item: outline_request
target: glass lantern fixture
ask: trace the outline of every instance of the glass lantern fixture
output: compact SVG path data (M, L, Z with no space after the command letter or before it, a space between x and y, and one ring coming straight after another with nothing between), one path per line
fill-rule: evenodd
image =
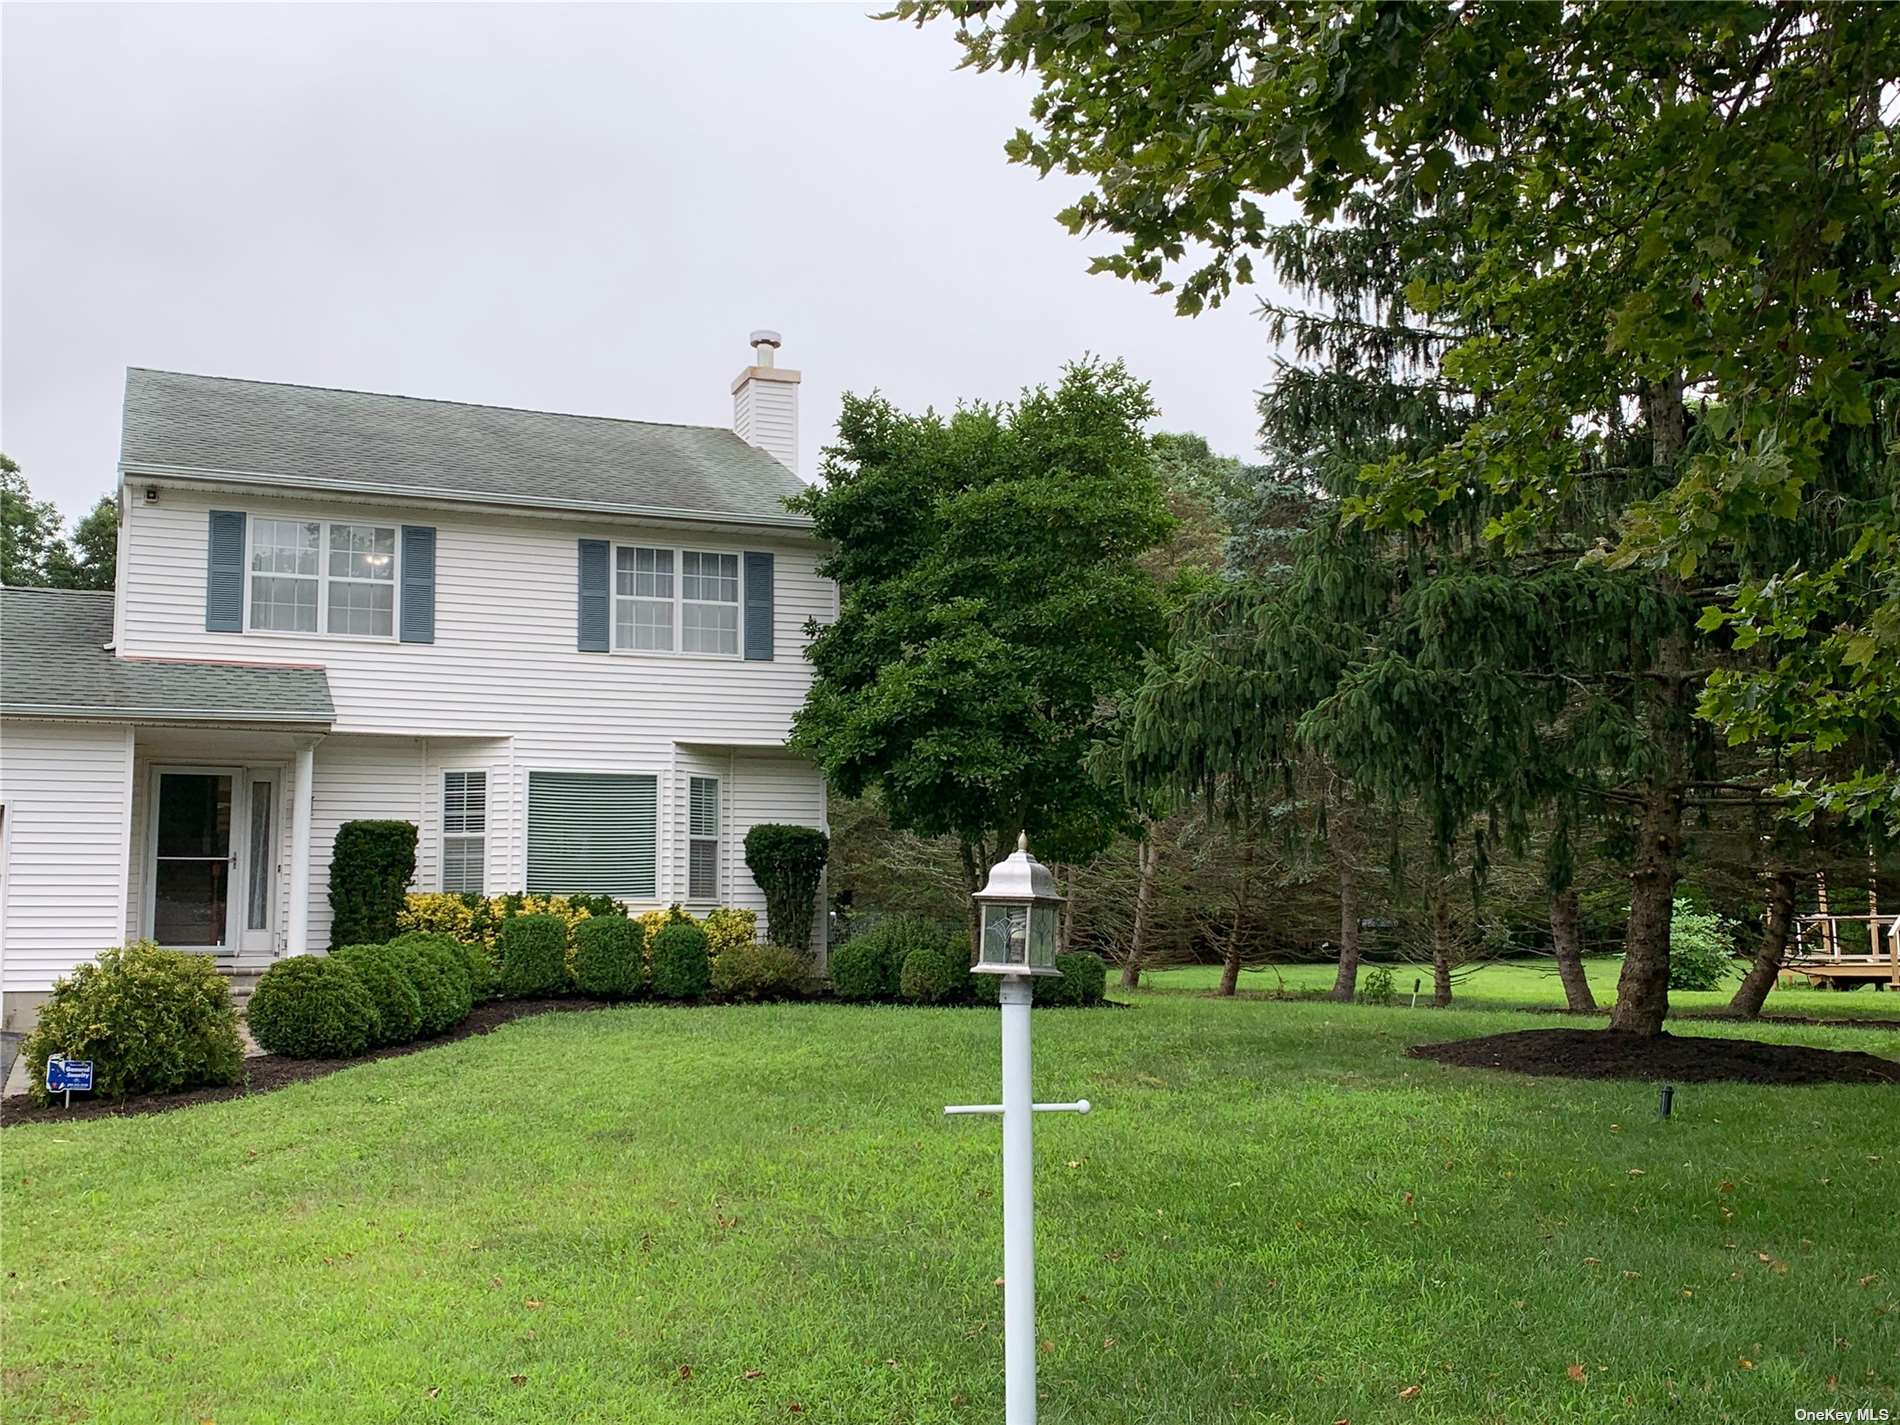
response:
M1017 850L992 868L986 885L973 896L980 909L981 931L979 958L972 973L1015 976L1060 975L1055 963L1059 917L1066 898L1059 894L1054 874L1028 851L1026 835L1019 835Z

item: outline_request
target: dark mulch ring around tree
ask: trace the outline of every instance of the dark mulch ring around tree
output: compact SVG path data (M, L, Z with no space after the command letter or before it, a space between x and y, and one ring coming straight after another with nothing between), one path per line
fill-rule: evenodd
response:
M243 1063L244 1080L235 1085L129 1097L123 1101L95 1100L89 1094L76 1098L69 1110L58 1101L43 1107L23 1093L0 1099L0 1127L33 1122L54 1122L108 1116L131 1116L164 1113L197 1105L265 1093L317 1078L370 1061L404 1056L443 1044L485 1034L523 1017L550 1012L574 1012L602 1008L599 1002L568 998L529 998L478 1003L465 1020L443 1035L382 1048L351 1059L298 1059L266 1054L246 1057Z
M1407 1055L1462 1067L1494 1069L1533 1075L1594 1079L1625 1079L1684 1083L1739 1082L1769 1085L1832 1083L1863 1084L1900 1083L1900 1062L1857 1051L1835 1051L1806 1046L1714 1037L1640 1036L1605 1030L1555 1028L1512 1032L1407 1048Z

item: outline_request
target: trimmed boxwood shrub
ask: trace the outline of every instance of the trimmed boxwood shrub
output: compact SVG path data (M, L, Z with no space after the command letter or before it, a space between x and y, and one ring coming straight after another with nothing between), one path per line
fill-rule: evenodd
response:
M329 900L332 912L331 948L358 943L386 943L399 933L398 917L404 911L407 888L415 873L417 828L409 822L361 820L343 823L336 832L331 861Z
M467 1017L473 1003L465 962L454 942L440 937L420 936L387 946L402 971L414 986L421 1000L420 1035L431 1036L447 1032Z
M1045 976L1034 979L1033 1003L1047 1005L1098 1005L1104 1001L1106 981L1106 965L1095 955L1082 951L1056 954L1055 967L1062 972L1060 978Z
M503 922L500 937L502 993L510 997L535 997L563 994L567 989L567 926L560 916L548 913L516 916Z
M651 941L651 981L654 993L664 999L693 1000L705 997L710 983L711 967L705 932L697 925L678 923L664 926Z
M766 899L768 932L775 944L804 948L811 943L817 893L828 857L828 836L821 830L812 827L782 824L763 824L752 827L744 839L744 859Z
M57 982L22 1050L30 1076L30 1093L40 1102L48 1101L44 1086L46 1060L54 1055L93 1060L95 1096L118 1099L132 1094L236 1083L241 1071L242 1049L227 982L208 956L162 949L147 941L108 949Z
M808 956L796 950L774 944L748 944L724 949L712 962L711 976L713 990L722 999L734 1001L763 1001L798 997L808 992L812 977L812 966Z
M923 917L898 915L886 917L842 946L832 955L831 974L835 991L842 998L852 1000L895 999L900 996L902 967L911 950L924 947L941 950L947 940L943 931Z
M640 924L622 915L593 916L575 925L572 970L576 988L583 994L605 999L629 998L640 993L646 985L645 937Z
M380 1032L378 1013L368 990L351 967L340 958L306 955L276 961L263 973L247 1005L245 1016L254 1040L268 1052L296 1058L346 1058L362 1054Z
M445 933L414 930L398 936L389 943L395 947L426 940L444 945L460 960L469 985L472 1001L481 1002L495 998L499 993L499 968L494 953L484 944L459 938Z
M902 998L915 1003L936 1004L962 998L967 991L968 967L960 951L941 943L937 945L920 945L910 950L904 959L900 973L899 991Z
M357 975L376 1007L379 1022L373 1045L401 1044L415 1038L421 1032L422 1004L420 993L408 974L400 953L387 945L365 944L344 947L334 954Z

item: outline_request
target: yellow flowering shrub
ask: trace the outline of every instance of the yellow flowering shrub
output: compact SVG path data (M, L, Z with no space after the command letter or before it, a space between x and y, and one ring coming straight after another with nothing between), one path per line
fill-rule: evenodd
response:
M418 893L407 896L404 909L398 914L398 928L450 935L457 939L497 949L502 923L518 915L548 913L562 918L571 940L574 926L591 915L622 913L625 908L611 898L598 896L559 896L513 893L488 898L442 893Z
M751 945L757 941L757 914L754 910L731 907L719 907L707 913L700 925L707 936L709 954L716 960L725 949Z
M666 909L646 911L635 917L643 930L645 942L650 946L654 938L661 929L670 924L681 923L699 925L698 919L682 909L678 902Z

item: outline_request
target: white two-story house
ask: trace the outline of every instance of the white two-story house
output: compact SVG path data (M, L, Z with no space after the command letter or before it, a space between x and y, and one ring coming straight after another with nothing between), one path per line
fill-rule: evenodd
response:
M776 334L755 332L754 360L733 383L733 429L650 423L133 369L124 392L117 592L0 591L0 962L7 1029L27 1029L53 980L109 945L140 938L213 955L236 972L328 945L330 852L337 827L355 818L403 819L419 827L417 891L607 893L638 909L664 905L765 907L742 859L745 831L763 821L825 826L823 779L784 745L809 683L805 626L837 613L807 521L783 506L796 491L798 373L775 366Z

